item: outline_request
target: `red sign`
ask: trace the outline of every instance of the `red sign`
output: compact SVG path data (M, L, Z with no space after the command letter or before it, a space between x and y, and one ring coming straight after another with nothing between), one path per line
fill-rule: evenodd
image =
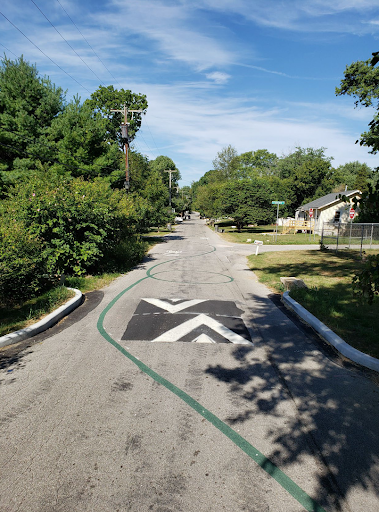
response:
M313 216L313 208L310 208L309 211L309 217L312 218Z
M349 212L349 215L350 219L353 219L355 215L355 211L352 207Z

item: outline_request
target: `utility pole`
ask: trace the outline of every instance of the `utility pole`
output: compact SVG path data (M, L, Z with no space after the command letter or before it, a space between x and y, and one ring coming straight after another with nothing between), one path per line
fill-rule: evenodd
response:
M121 132L122 136L125 140L125 161L126 173L125 188L127 193L130 187L129 172L129 155L128 157L129 149L129 143L128 128L130 123L128 121L128 113L131 113L132 115L131 119L133 120L133 113L140 113L144 110L129 110L125 104L123 110L111 109L111 112L119 112L124 114L124 122L121 126Z
M172 182L171 176L173 172L175 172L177 171L172 169L170 170L164 170L164 172L168 172L169 174L169 205L171 208L171 180Z

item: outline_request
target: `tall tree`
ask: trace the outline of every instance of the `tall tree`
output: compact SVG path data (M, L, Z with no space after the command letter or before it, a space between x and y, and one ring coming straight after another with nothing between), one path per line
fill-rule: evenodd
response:
M376 154L379 149L379 67L374 67L378 61L375 51L374 58L364 61L357 61L347 66L344 72L344 79L341 80L341 85L335 89L336 95L347 95L355 97L355 108L360 104L366 107L373 107L376 111L373 118L370 122L368 131L361 134L360 140L357 140L361 146L365 146L371 148L370 153Z
M295 208L299 206L306 201L319 197L331 191L332 186L336 183L332 179L334 174L331 164L332 158L325 156L325 148L316 149L310 148L305 149L298 147L295 151L284 157L278 161L279 175L281 179L289 179L294 193L294 204Z
M169 173L165 170L174 170L175 172L171 174L171 182L172 190L174 187L178 187L178 182L181 178L180 172L171 158L161 155L149 162L150 169L153 171L157 171L160 173L163 180L167 187L169 186Z
M265 149L260 149L255 151L250 151L242 154L237 157L238 174L240 178L263 176L269 176L276 175L278 171L277 166L278 158L276 154L272 153Z
M82 176L86 179L109 175L121 165L122 153L115 142L111 143L106 141L106 123L99 113L94 113L87 103L81 104L80 99L77 97L65 107L64 111L53 119L51 125L46 131L46 143L45 148L49 148L53 168L61 173L69 172L74 177Z
M274 221L275 216L275 212L271 205L272 193L264 179L257 178L255 179L233 180L223 183L220 192L219 201L222 215L228 216L233 218L238 230L248 223L259 224L268 224Z
M63 111L65 103L65 95L62 89L53 85L48 77L40 77L36 67L30 64L21 57L13 61L5 57L1 60L0 71L0 171L27 170L34 167L36 161L44 151L39 138L45 134L56 115ZM9 179L10 175L3 175L4 180Z
M235 178L236 176L238 163L236 159L238 155L236 150L232 145L228 145L218 152L216 158L212 161L214 170L219 172L220 178L225 180Z
M128 132L129 140L133 140L141 125L142 119L142 115L145 113L148 106L146 95L133 93L133 92L122 88L118 90L112 85L107 87L101 86L96 90L86 102L95 112L99 112L107 120L106 124L109 141L117 141L120 147L123 148L125 141L121 136L120 125L125 122L123 113L111 112L112 109L117 110L123 110L125 104L131 110L141 110L144 112L133 114L133 120L130 114L128 118L129 126Z

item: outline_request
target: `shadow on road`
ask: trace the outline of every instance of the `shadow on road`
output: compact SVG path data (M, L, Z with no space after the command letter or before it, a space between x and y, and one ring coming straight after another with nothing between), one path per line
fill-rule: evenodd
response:
M333 506L337 510L345 509L343 502L353 489L365 494L367 490L379 497L379 386L358 370L350 370L337 365L322 352L306 334L294 335L294 328L288 328L288 319L284 316L273 325L266 320L272 317L273 305L269 299L255 299L258 309L254 319L263 339L262 343L267 353L267 360L263 361L254 356L254 347L236 347L233 354L237 364L233 367L209 366L205 373L229 385L229 392L240 401L241 412L225 419L232 427L254 418L258 414L268 414L268 419L283 417L284 402L292 401L296 408L296 417L286 417L285 421L273 422L274 427L268 430L267 436L273 448L271 453L265 455L285 470L286 466L301 461L311 450L324 468L318 475L317 501Z

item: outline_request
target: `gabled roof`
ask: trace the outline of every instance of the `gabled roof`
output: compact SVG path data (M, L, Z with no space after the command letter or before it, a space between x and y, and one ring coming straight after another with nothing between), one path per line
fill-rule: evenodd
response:
M361 194L361 190L350 190L352 191L337 192L331 193L305 204L296 209L299 211L309 211L310 208L317 209L325 208L326 207L341 200L340 195L347 196L349 198L356 195Z

